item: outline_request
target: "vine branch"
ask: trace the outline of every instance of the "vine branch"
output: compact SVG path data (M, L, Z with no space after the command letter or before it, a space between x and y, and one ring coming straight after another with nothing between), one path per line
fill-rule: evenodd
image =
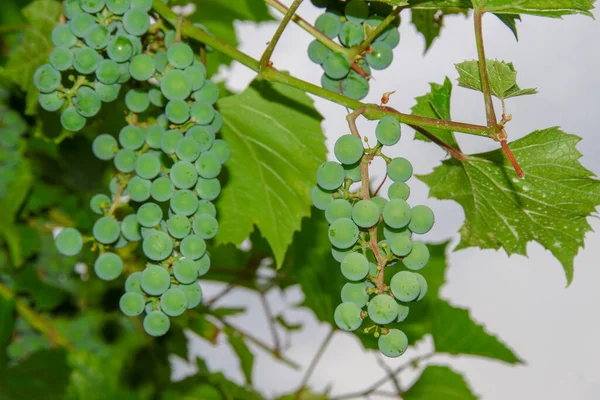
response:
M479 62L478 63L485 104L487 123L488 127L493 128L496 132L497 124L497 120L494 108L491 92L487 70L486 60L483 40L482 21L483 13L480 9L476 8L474 12L475 37Z
M275 319L270 306L267 301L265 292L260 292L259 295L261 303L265 312L267 318L270 331L273 338L275 352L279 354L281 351L281 347L279 337L275 325Z
M408 8L408 6L399 6L394 8L390 14L373 30L369 34L362 43L352 49L351 48L353 58L365 52L380 34L393 22L403 9Z
M327 335L319 347L312 360L304 375L296 392L296 398L298 399L303 389L305 388L317 365L325 352L325 350L330 343L336 331L332 328Z
M279 40L287 26L290 21L295 14L296 11L301 4L303 0L294 0L294 1L285 14L281 22L264 52L260 60L260 67L261 71L265 68L269 66L271 62L270 60L273 52Z

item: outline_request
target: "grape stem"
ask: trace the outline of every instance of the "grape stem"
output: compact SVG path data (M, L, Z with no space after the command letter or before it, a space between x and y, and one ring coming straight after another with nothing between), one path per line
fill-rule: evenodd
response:
M392 12L373 30L369 34L362 43L355 47L351 49L351 55L353 59L363 54L371 45L380 34L393 22L403 9L410 7L408 6L399 6L394 8Z
M9 301L14 300L16 309L19 315L29 323L35 330L48 337L53 346L57 345L72 350L73 346L66 337L57 332L51 324L43 317L37 313L22 300L16 297L15 293L1 282L0 283L0 296L4 297L5 300Z
M420 133L439 146L445 150L454 158L460 161L465 161L469 158L459 150L453 147L446 143L438 137L426 129L419 126L414 125L410 125L414 130Z
M381 254L378 244L377 237L377 223L375 226L369 229L369 245L374 254L379 266L377 275L375 281L376 286L379 293L384 293L386 288L385 287L384 276L385 260ZM360 163L361 177L361 193L363 201L371 199L370 192L369 164L375 156L375 152L365 153ZM351 133L363 141L356 125L356 119L365 112L366 108L367 107L363 106L353 112L347 115L346 120L347 119Z
M295 14L296 11L301 4L303 0L295 0L286 12L281 22L268 45L263 54L260 60L260 71L272 64L271 59L272 54L277 44L288 24Z
M106 215L108 216L112 216L116 210L116 208L117 208L126 185L128 185L124 182L122 182L119 186L116 193L115 192L114 198L108 211Z
M281 346L278 334L275 325L275 320L274 315L268 302L266 298L266 291L260 291L259 295L261 303L268 321L269 328L271 332L271 335L273 339L274 347L274 351L279 355L281 351Z
M327 335L319 347L313 358L310 363L303 377L295 394L295 399L300 400L303 392L307 385L309 380L313 373L317 365L321 359L327 347L330 343L336 331L336 330L332 328Z

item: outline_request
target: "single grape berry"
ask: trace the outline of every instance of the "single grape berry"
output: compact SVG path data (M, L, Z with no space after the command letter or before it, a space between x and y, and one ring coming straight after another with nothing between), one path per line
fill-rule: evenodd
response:
M49 64L44 64L37 69L34 74L34 84L39 91L43 93L49 93L55 91L59 86L61 82L61 75L59 71Z
M161 163L158 155L150 153L145 153L138 157L136 161L136 165L135 170L138 176L145 179L152 179L156 177L160 172L161 168ZM150 188L147 189L150 190Z
M398 316L396 320L396 322L403 322L408 317L409 311L410 310L408 306L403 305L399 303L398 304Z
M390 284L390 288L395 297L400 301L405 302L410 302L416 300L420 293L420 285L416 274L409 271L400 271L393 276Z
M358 281L364 279L367 275L369 271L369 267L367 258L363 255L359 253L352 252L345 257L341 263L341 271L344 276L349 280L354 281Z
M382 70L388 67L392 63L393 59L393 51L391 46L384 42L380 41L372 44L371 47L371 52L367 54L365 58L368 63L370 67L376 70Z
M386 146L391 146L396 144L400 140L401 132L400 124L395 118L390 116L386 116L381 119L378 123L376 129L376 137L380 143Z
M140 315L144 310L145 304L145 300L142 294L135 292L125 292L121 297L119 302L119 306L124 315L132 317Z
M361 308L352 302L344 302L337 306L334 313L334 319L337 326L342 330L350 332L355 330L359 328L363 320L361 314Z
M194 282L188 285L183 284L178 287L183 290L186 295L187 301L187 308L190 309L197 307L202 301L202 292L201 288L197 282Z
M216 234L218 230L218 221L213 216L206 214L198 214L195 218L192 226L194 233L205 240L213 238Z
M150 100L147 92L143 90L135 89L131 89L126 93L125 100L125 104L128 109L135 113L142 113L147 110L150 105Z
M144 54L139 54L132 58L129 67L129 71L132 78L139 81L145 81L149 79L154 75L155 69L155 64L153 59L150 55Z
M165 233L160 231L155 231L143 239L142 247L144 254L150 259L156 261L161 261L165 259L172 254L173 246L173 242L171 238Z
M103 244L110 244L116 242L120 235L120 229L119 222L110 216L106 216L97 220L93 228L93 235L95 239L99 242Z
M153 311L147 315L144 319L143 324L144 329L149 335L157 337L166 334L170 327L170 321L166 314L160 311Z
M137 159L137 155L134 150L126 149L120 149L115 155L114 160L114 164L117 169L121 172L125 173L129 173L134 171Z
M342 166L338 163L330 161L327 161L319 166L317 170L317 182L320 187L326 190L335 190L339 188L343 183L345 176L345 172Z
M198 174L194 164L187 161L179 161L172 166L170 171L169 176L175 187L179 189L188 189L192 187L196 184L198 178Z
M204 275L209 271L211 263L210 262L210 258L207 252L206 254L199 259L197 263L198 265L198 274L200 277Z
M386 355L385 356L393 358L401 356L406 350L408 346L408 339L406 335L401 330L397 329L390 329L388 333L380 336L378 340L378 347L382 354Z
M185 284L189 284L196 281L198 277L198 267L197 262L189 258L182 258L175 263L173 267L173 273L176 279L181 283Z
M367 308L367 312L372 321L381 325L389 324L397 318L398 309L396 300L390 296L385 294L380 294L371 299Z
M67 130L72 132L76 132L81 130L85 125L87 121L85 117L81 116L75 107L70 106L61 113L60 120L62 126Z
M176 68L180 69L184 69L190 66L194 60L194 52L190 46L182 42L178 42L170 46L167 51L167 57L170 64Z
M143 202L149 199L150 195L151 182L138 176L134 176L129 182L127 186L128 191L132 201L139 202Z
M172 123L177 124L182 124L186 122L190 117L190 108L188 104L183 100L179 99L175 99L168 102L165 109L165 113L167 117Z
M317 40L313 40L309 45L308 50L308 55L311 61L317 64L322 64L325 60L333 51Z
M94 213L102 215L104 211L110 208L111 202L110 198L104 194L95 194L90 201L90 208Z
M363 145L361 140L357 137L352 135L342 135L336 142L334 146L334 152L336 157L341 163L346 164L353 164L357 162L362 158L364 151Z
M190 233L191 229L191 223L189 219L185 216L181 215L172 215L167 221L167 227L169 234L173 237L177 239L182 239L186 237Z
M331 78L336 79L340 79L345 77L349 73L351 66L351 62L349 58L344 54L339 52L335 52L327 56L327 57L323 63L322 66L326 74Z
M209 150L201 154L194 164L198 173L202 178L209 179L217 177L221 171L222 165L219 160L219 158L215 152Z
M110 281L115 279L121 275L123 271L123 261L117 254L108 252L100 255L96 260L94 266L94 270L97 276L101 279L106 281Z
M127 240L132 241L138 241L142 239L141 234L141 228L136 214L130 214L125 217L121 223L121 233Z
M411 220L409 224L409 229L414 233L420 234L424 234L430 231L433 226L434 222L434 215L431 209L424 205L418 205L414 207L413 206L412 211Z
M174 186L170 179L164 177L160 177L155 180L152 183L150 190L151 197L155 200L161 202L168 201L172 196L174 192Z
M430 254L428 249L425 243L418 241L414 241L412 250L403 260L403 264L409 269L414 271L419 270L425 267L429 260Z
M145 11L137 8L132 8L124 14L123 19L123 26L127 32L131 34L131 35L140 36L147 32L150 23L149 16Z
M55 239L55 243L58 251L62 254L68 256L72 256L77 254L81 251L83 243L83 239L81 233L77 230L73 228L63 228L60 232Z
M409 224L411 217L411 208L406 201L399 199L393 199L388 202L384 207L383 212L383 218L386 224L392 228L398 229L403 228Z
M391 199L396 199L407 200L410 196L410 187L406 183L402 182L394 182L388 189L388 197L391 201Z
M352 212L352 206L350 202L344 199L336 199L328 204L325 210L325 215L328 222L332 223L338 219L343 218L351 218Z
M333 191L327 191L318 186L314 186L311 192L311 201L315 207L321 210L326 210L326 208L333 200Z
M174 287L169 289L161 295L160 302L161 308L164 313L169 316L178 316L182 314L187 308L187 297L184 291L178 288Z
M364 99L367 95L369 91L369 84L368 80L361 76L352 74L352 70L349 75L341 81L342 83L342 91L344 95L348 97L356 100L360 100Z
M141 284L142 272L138 271L137 271L128 276L125 282L125 292L131 292L140 293L141 295L142 291Z
M371 200L360 200L353 206L352 211L352 219L359 227L364 228L369 228L377 224L379 220L380 216L380 210L376 203Z
M365 306L369 298L367 291L367 286L364 282L354 283L348 283L345 284L342 288L341 293L341 298L342 302L351 302L355 304L361 308Z
M361 44L365 37L365 32L363 27L361 23L353 21L348 21L343 24L338 35L340 42L346 47L353 47Z
M181 214L187 216L189 216L195 213L199 205L199 201L195 193L189 190L179 190L170 198L170 204L172 211L176 214Z
M420 293L416 301L420 301L424 298L426 294L428 289L428 285L426 280L421 274L417 273L413 273L417 278L419 282L420 289Z
M161 90L164 96L169 100L177 100L175 99L184 100L190 95L192 88L192 82L185 72L180 70L170 70L162 77L160 84Z
M65 102L65 99L59 91L56 91L48 93L39 93L38 97L38 101L41 107L45 110L51 112L55 112L61 109Z
M411 239L409 236L401 235L397 235L389 241L391 251L397 256L402 257L406 256L411 252L413 244Z
M144 291L148 294L153 296L157 296L162 294L170 287L171 283L171 278L169 272L164 268L160 266L154 265L149 265L142 273L141 286Z
M350 0L347 4L344 10L344 14L349 21L353 21L358 23L362 23L365 19L369 17L370 9L368 3L362 0Z
M387 173L391 180L395 182L406 182L412 176L413 170L411 163L407 159L400 157L393 159L387 166Z
M328 236L333 246L342 249L347 249L353 246L358 239L359 233L359 227L349 218L340 218L332 223L330 227L329 226Z
M137 213L137 217L140 224L145 227L154 227L158 225L162 219L163 215L162 209L157 204L153 203L145 203L138 209Z
M333 258L337 261L341 263L346 256L351 253L352 249L338 249L334 247L333 246L331 251Z

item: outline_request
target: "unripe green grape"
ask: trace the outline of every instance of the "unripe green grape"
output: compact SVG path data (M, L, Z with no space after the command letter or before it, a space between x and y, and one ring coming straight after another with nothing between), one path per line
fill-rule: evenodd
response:
M185 43L181 42L177 42L170 46L167 51L167 55L169 63L174 67L180 69L184 69L190 66L194 59L194 53L191 47Z
M362 141L358 137L351 135L344 135L338 138L334 146L334 152L336 157L341 163L346 164L354 164L360 160L364 152Z
M153 311L144 318L143 323L144 330L150 335L155 337L162 336L167 333L170 328L170 321L166 314L160 311Z
M148 94L150 102L154 105L158 107L162 108L166 105L166 100L159 89L155 88L152 88L148 90Z
M191 92L192 84L190 79L184 71L178 70L170 70L162 77L160 84L161 90L164 96L169 100L177 100L175 99L184 100L189 96Z
M154 60L156 68L157 71L163 73L166 71L168 64L168 60L167 55L165 51L158 51L154 56Z
M198 277L198 268L195 261L189 258L184 258L177 260L173 267L173 272L176 279L181 283L185 284L189 284L196 281Z
M187 190L179 190L171 197L170 202L170 206L174 213L189 216L195 213L198 207L198 199L196 195L193 191Z
M65 101L64 97L61 96L60 92L56 91L48 93L39 93L38 97L38 101L41 107L45 110L51 112L55 112L59 110L64 105Z
M129 68L130 74L135 80L140 81L145 81L151 78L154 74L155 70L155 66L154 59L150 56L146 54L138 54L131 60Z
M202 102L195 102L192 106L190 110L190 115L195 122L200 125L205 125L209 124L214 120L216 113L214 109L210 104Z
M116 139L112 136L108 134L99 134L94 140L92 144L92 151L95 156L101 160L107 161L113 158L119 148Z
M395 182L406 182L412 176L413 170L411 163L407 159L400 157L398 157L393 159L387 166L387 173L391 180Z
M406 256L411 252L413 244L410 236L398 235L389 241L391 251L397 256L402 257Z
M90 74L94 72L97 68L101 59L96 51L89 47L82 47L74 50L74 58L73 65L76 71L82 74Z
M188 285L183 284L178 287L183 290L186 295L187 301L187 308L190 309L197 307L202 301L202 292L201 288L197 282L194 282Z
M123 26L127 32L133 35L137 36L141 36L148 31L149 25L150 23L148 14L143 10L131 8L123 16Z
M197 263L198 267L198 273L199 277L201 277L208 273L209 269L210 269L211 263L210 257L208 253L205 253L198 261Z
M416 301L420 301L424 298L426 294L428 289L428 285L426 280L421 274L417 273L413 273L417 278L419 282L420 290L419 296L417 297Z
M78 91L77 95L74 99L75 107L79 114L85 117L93 117L100 111L101 107L101 102L100 98L96 92L92 89L88 87L81 87Z
M108 57L113 60L119 63L122 63L129 60L132 56L134 51L132 42L124 35L117 35L110 40L108 44L106 49Z
M85 34L85 43L91 48L95 50L100 50L106 48L107 45L110 38L110 33L106 27L98 24L95 24L87 30Z
M393 49L393 48L397 47L400 42L400 33L398 29L390 29L388 35L386 36L382 39L381 40Z
M361 316L361 308L352 302L344 302L337 306L334 313L334 319L336 324L341 330L349 332L353 331L359 328L363 320Z
M131 4L131 0L106 0L106 6L110 12L117 15L121 15L125 13L125 12L129 10Z
M419 280L415 274L409 271L400 271L393 276L390 283L390 288L393 294L399 301L406 302L411 302L418 298L421 290Z
M170 121L175 124L182 124L186 122L190 117L190 108L188 104L183 100L176 99L168 102L166 106L165 113Z
M64 47L57 47L52 50L49 56L49 62L56 70L60 71L64 71L68 69L72 66L73 62L73 54L68 48Z
M388 116L384 116L378 123L376 129L376 136L378 141L382 144L386 146L391 146L397 143L400 139L401 133L401 129L400 124L394 117Z
M344 14L349 21L353 21L358 23L362 23L369 15L370 10L368 3L362 0L350 0L347 4L344 10Z
M132 317L140 315L144 311L145 305L145 300L143 295L139 293L133 292L127 292L122 295L120 299L119 304L120 309L124 315Z
M386 42L380 41L381 42L376 42L371 45L372 51L365 56L367 62L369 63L370 67L376 70L382 70L388 67L392 63L393 59L393 52L392 48Z
M110 216L106 216L97 220L94 225L93 230L93 235L95 239L99 242L103 244L110 244L115 242L119 238L120 232L120 228L119 224L117 220Z
M199 175L200 176L206 179L209 179L217 177L221 171L222 166L217 155L212 151L210 150L201 154L194 164Z
M157 204L153 203L145 203L138 209L137 213L137 217L140 224L145 227L155 227L161 222L163 215L162 209Z
M205 240L213 238L217 234L218 228L218 221L213 216L206 214L200 214L195 216L193 223L193 229L194 233Z
M334 191L327 191L316 185L315 185L311 191L311 201L315 207L321 210L326 210L327 206L334 200L333 195Z
M421 269L425 267L429 260L430 254L428 249L425 243L418 241L414 241L412 249L408 256L403 259L403 263L408 269L416 271Z
M65 228L60 231L60 233L56 236L55 241L56 247L59 252L60 253L66 256L72 256L77 254L81 251L83 244L83 239L81 233L77 230L73 228Z
M364 279L367 275L369 271L369 267L367 258L363 255L359 253L352 252L345 257L341 263L341 271L344 276L349 280L354 281L358 281Z
M328 204L325 210L325 215L328 222L331 223L340 218L351 218L352 212L352 206L350 202L344 199L336 199Z
M153 199L157 201L162 202L169 200L172 196L174 192L174 186L172 182L168 178L164 177L160 177L153 181L150 189L150 193Z
M198 210L197 208L196 214L207 214L216 217L216 208L214 204L210 201L206 200L200 200L199 203Z
M134 272L128 276L125 282L124 288L126 293L140 293L141 295L142 291L141 284L142 272L138 271Z
M90 14L94 14L100 11L104 8L105 4L105 0L80 0L79 3L82 10Z
M127 149L120 149L116 154L114 158L114 165L120 172L129 173L134 171L136 162L137 160L137 156L135 152L131 150Z
M345 176L345 172L342 166L338 163L330 161L327 161L318 167L316 176L318 185L322 188L326 190L335 190L339 188L343 183Z
M409 224L411 217L411 211L410 207L406 201L399 199L393 199L388 202L385 206L383 212L383 218L386 224L392 228L397 229L403 228Z
M221 185L219 180L215 178L207 179L199 177L196 185L195 190L201 199L207 201L211 201L216 199L220 193L221 189Z
M365 37L364 29L361 23L353 21L348 21L343 24L338 35L340 42L346 47L353 47L361 44Z
M181 189L188 189L194 186L197 182L198 176L196 169L192 163L185 161L179 161L174 164L171 168L169 175L171 180L176 188Z
M161 308L164 313L172 317L181 315L187 308L187 297L184 291L178 288L173 287L169 289L164 293L162 295L160 301Z
M324 73L321 78L321 85L322 87L335 93L341 93L342 89L341 85L343 84L342 80L338 79L333 79L328 76Z
M173 248L173 243L171 238L166 233L159 231L154 231L143 239L142 248L145 255L150 259L156 261L162 261L171 255ZM148 294L157 295L161 293L151 293L144 289Z
M61 82L61 75L59 71L49 64L45 64L36 69L33 79L35 87L42 93L50 93L56 90L60 86Z
M412 211L411 220L408 227L414 233L420 234L424 234L430 231L433 226L434 222L434 215L431 209L424 205L418 205L414 207L413 206Z
M69 21L69 25L73 34L79 38L83 38L88 29L94 25L95 21L95 17L87 13L82 12L76 15Z
M60 120L63 127L67 130L72 132L76 132L80 130L85 126L86 122L86 118L80 115L77 111L75 107L70 106L64 110L61 114Z
M169 234L173 237L177 239L182 239L186 237L190 233L191 229L191 223L187 217L182 215L173 215L168 219L167 224Z
M168 128L169 123L167 118L165 114L163 113L156 117L156 122L159 126L165 130Z
M180 246L180 250L181 254L185 257L193 260L197 260L204 256L206 252L206 244L204 240L200 236L193 234L187 236L181 241Z
M96 260L94 266L94 270L97 276L101 279L106 281L110 281L116 279L122 274L123 270L123 261L118 255L113 253L108 252L100 255Z
M120 73L119 66L114 60L109 59L105 59L100 62L96 71L96 78L101 82L108 85L116 83L118 81Z
M189 162L193 162L200 156L201 150L200 144L194 139L190 137L186 136L178 142L176 149L176 155L180 160Z
M129 181L128 185L128 189L131 200L138 202L143 202L149 199L150 195L151 182L149 180L141 178L140 176L135 176Z
M323 63L322 66L327 76L334 79L341 79L347 76L350 70L351 66L351 62L349 58L345 54L338 52L334 52L328 56Z
M360 162L356 162L358 163L350 164L344 164L343 166L345 173L345 179L349 179L354 182L359 182L361 179Z
M331 251L333 258L337 261L341 263L346 256L351 253L352 249L338 249L334 247L333 246Z
M117 99L121 86L121 85L117 83L108 85L98 81L94 82L94 89L102 102L111 102Z
M126 238L125 238L121 235L118 240L113 246L115 249L119 249L124 247L129 243Z
M55 47L64 47L69 48L76 44L77 38L72 32L68 24L60 24L56 25L51 34L52 41Z
M215 111L215 115L212 121L207 125L205 125L208 130L212 133L216 135L216 133L220 131L222 128L224 123L224 119L221 114L217 111Z
M136 214L129 214L122 220L121 225L121 233L127 240L132 241L138 241L142 239L140 232L141 228Z
M347 249L353 246L356 242L358 240L359 232L358 226L349 218L340 218L332 223L330 227L329 226L328 236L332 244L339 249Z
M126 93L125 100L125 104L128 109L135 113L141 113L147 110L150 105L150 101L147 92L137 89L131 89Z
M369 296L366 291L367 287L364 282L356 283L351 283L349 282L344 285L341 290L341 298L342 302L351 302L355 304L361 308L365 306L369 298Z
M398 312L397 301L392 297L385 294L380 294L371 299L368 305L367 312L372 321L380 325L389 324L397 318Z
M185 71L192 83L192 91L196 91L201 89L205 83L206 79L206 71L205 67L201 64L198 66L193 65L186 68Z
M333 51L324 45L324 44L317 40L313 40L309 45L308 50L308 55L311 61L317 64L322 64L325 60Z
M378 340L378 347L382 354L386 355L385 356L393 358L401 356L406 350L408 346L408 339L406 335L401 330L397 329L390 329L388 333L380 336Z
M111 204L111 200L107 195L103 194L95 194L90 201L90 208L94 213L102 215L105 209L109 209Z
M226 141L219 139L215 139L210 150L216 154L221 164L225 164L229 159L231 155L231 150L229 146Z
M163 135L164 135L165 131L161 126L157 125L153 125L148 127L146 131L146 135L145 139L146 143L150 148L155 149L160 149Z
M206 80L204 85L198 90L194 92L194 98L197 102L201 102L213 105L215 104L219 97L219 89L217 85L210 80Z
M185 137L193 139L198 143L200 151L205 152L211 148L215 140L215 134L210 131L204 126L195 125L186 132Z
M371 31L375 29L383 22L384 18L382 15L372 15L364 21L365 25L365 26ZM389 31L391 28L389 27L383 31L378 37L382 40L388 35Z
M360 100L364 99L367 95L369 91L369 81L361 76L351 74L342 80L342 91L344 95L348 97L356 100Z
M147 179L152 179L156 177L159 173L161 168L161 163L158 155L150 153L146 153L141 155L136 162L136 166L135 170L137 175L142 178ZM148 184L148 192L150 189L150 184Z
M376 203L370 200L361 200L355 204L352 209L352 220L360 227L365 228L369 228L377 224L379 220L380 216L380 212L379 208Z
M339 16L331 12L327 12L320 15L316 20L314 26L320 31L327 36L332 39L336 37L339 34L342 24L341 20Z
M117 82L120 83L125 83L129 81L131 77L129 72L130 62L120 62L119 64L118 62L119 68L119 78Z
M165 132L162 137L161 146L162 151L167 154L171 154L175 153L178 142L183 138L182 134L179 130L173 129Z
M407 200L410 195L410 187L406 183L402 182L394 182L388 189L388 197L391 199L396 199Z
M409 307L398 303L398 316L396 320L396 322L403 322L408 317L409 313Z

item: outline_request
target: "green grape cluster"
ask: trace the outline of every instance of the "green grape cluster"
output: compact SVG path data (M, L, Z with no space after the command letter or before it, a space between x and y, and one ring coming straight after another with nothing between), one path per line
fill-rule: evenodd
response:
M315 27L328 37L339 42L346 51L338 51L329 47L325 43L318 40L311 42L308 48L308 55L311 61L320 65L325 70L320 81L323 87L334 92L342 94L357 100L363 99L369 92L369 78L372 70L382 70L388 67L393 59L393 49L399 44L400 36L398 29L400 21L399 17L378 35L372 43L361 53L357 55L355 51L381 23L392 10L390 6L375 1L359 0L342 1L338 0L320 0L313 3L319 7L326 8L325 12L318 17L315 22Z
M21 160L21 155L23 147L22 135L27 131L28 127L26 122L19 113L13 110L7 105L0 102L0 199L6 196L9 184L14 180L16 170Z
M414 234L425 234L433 228L434 215L429 207L422 205L410 206L407 201L410 195L410 188L406 183L412 175L412 165L404 158L389 158L382 153L383 146L393 146L400 140L401 128L397 120L392 117L384 117L379 121L376 130L377 146L365 149L360 138L352 135L344 135L337 140L334 147L335 156L339 162L327 161L319 167L316 174L317 184L313 189L311 195L314 205L323 211L330 225L328 233L332 248L333 257L339 262L341 272L348 281L341 290L341 304L335 309L334 320L338 327L345 331L354 331L361 327L366 319L371 325L364 328L365 333L371 332L377 337L380 351L388 357L398 357L404 353L408 345L408 337L395 325L407 319L410 303L422 300L427 293L427 283L424 277L417 272L426 266L430 255L425 243L416 239ZM387 175L393 182L388 191L388 198L351 190L351 184L361 181L361 164L366 169L374 157L381 157L387 162Z
M75 132L81 130L86 124L88 118L94 117L100 112L102 103L111 102L117 99L122 85L132 77L151 78L139 75L139 64L149 65L141 61L137 61L139 57L145 58L142 37L150 30L150 17L149 12L152 6L152 0L65 0L63 10L68 23L58 25L52 30L51 39L55 47L50 53L48 63L41 66L34 72L34 83L39 92L39 103L42 108L51 112L60 112L60 121L65 130Z
M131 54L130 58L116 62L118 71L125 62L125 71L113 76L109 67L101 73L102 77L122 77L121 73L128 74L117 85L132 80L137 82L126 92L127 124L118 132L100 134L92 141L92 153L101 160L112 162L116 171L109 185L110 194L97 194L90 201L90 209L99 216L92 229L92 236L86 238L74 228L64 228L55 238L57 249L66 256L75 256L87 242L101 251L94 264L95 273L101 280L112 281L123 275L125 263L118 250L131 243L143 253L145 268L130 274L125 280L125 292L119 302L120 309L127 316L145 315L142 326L150 336L162 336L169 330L171 318L199 305L202 300L202 291L197 280L208 272L211 263L206 242L215 237L219 227L214 203L221 191L219 176L230 155L228 143L216 137L223 124L223 117L214 107L219 95L218 87L206 77L206 67L196 59L195 52L189 45L177 39L175 32L148 32L148 27L143 23L152 4L143 0L106 0L101 16L119 13L124 29L131 34L144 35L139 43L149 43ZM66 10L74 4L85 11L95 0L68 1ZM109 54L101 63L115 61ZM88 86L81 86L77 96L88 95L81 92ZM78 25L71 20L67 25L58 25L71 27ZM126 17L134 9L134 16Z

